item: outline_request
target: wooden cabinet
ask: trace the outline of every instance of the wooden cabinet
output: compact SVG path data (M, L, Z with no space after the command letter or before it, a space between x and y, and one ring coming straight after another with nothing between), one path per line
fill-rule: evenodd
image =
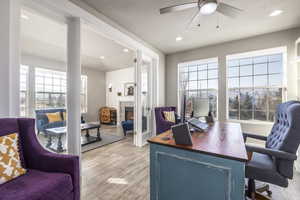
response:
M109 107L102 107L101 109L100 107L99 114L99 119L101 124L115 124L113 125L117 124L117 110L115 108Z

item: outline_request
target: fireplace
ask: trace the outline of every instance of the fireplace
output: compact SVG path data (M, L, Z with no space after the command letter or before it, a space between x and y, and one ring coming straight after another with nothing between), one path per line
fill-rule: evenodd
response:
M119 104L119 114L118 123L122 123L120 122L131 119L134 119L134 102L132 101L120 101Z
M130 107L126 106L125 109L125 120L133 120L134 118L134 109L131 105Z

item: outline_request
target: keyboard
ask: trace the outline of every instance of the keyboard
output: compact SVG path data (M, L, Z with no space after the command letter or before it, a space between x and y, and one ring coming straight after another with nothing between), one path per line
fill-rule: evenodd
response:
M188 119L188 123L194 127L195 128L201 131L205 130L209 127L207 123L202 122L195 118L193 118L189 120Z

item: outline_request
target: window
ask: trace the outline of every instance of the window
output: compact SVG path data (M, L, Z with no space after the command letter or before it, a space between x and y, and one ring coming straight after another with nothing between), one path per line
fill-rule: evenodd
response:
M20 115L23 116L23 117L28 115L28 80L29 70L28 66L21 65L20 70Z
M263 55L256 54L252 56L248 54L247 56L229 56L227 60L228 100L228 115L229 119L246 120L274 121L274 116L277 104L281 103L283 99L283 59L284 55L282 51L281 52L271 53L263 53Z
M52 70L41 68L36 68L33 70L31 70L33 74L30 77L34 77L34 81L35 85L29 86L29 68L31 67L25 66L21 66L20 73L20 104L21 116L29 116L29 109L28 107L29 101L36 101L31 103L34 107L33 109L61 108L65 108L66 104L66 90L67 86L66 79L66 73L64 72ZM82 83L81 86L81 112L87 112L87 76L82 76L81 79ZM29 92L34 93L33 99L29 99ZM34 92L30 91L34 89Z
M36 68L35 71L35 100L36 106L35 104L36 109L57 108L61 108L65 107L66 103L66 73L64 72L56 71L40 68Z
M210 110L213 112L214 116L217 116L217 107L218 85L218 64L217 57L213 59L201 60L187 63L183 63L179 64L179 71L178 69L179 77L179 82L178 93L180 97L183 91L187 94L187 98L188 102L187 105L189 105L189 100L193 97L198 97L209 98ZM189 110L189 108L186 109Z

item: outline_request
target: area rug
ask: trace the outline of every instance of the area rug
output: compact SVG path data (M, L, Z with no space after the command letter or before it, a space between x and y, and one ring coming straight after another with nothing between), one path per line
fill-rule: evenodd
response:
M125 138L124 136L110 135L112 134L101 133L101 137L102 139L101 141L90 144L83 146L82 147L82 153L92 150L93 150L100 147L117 142Z

